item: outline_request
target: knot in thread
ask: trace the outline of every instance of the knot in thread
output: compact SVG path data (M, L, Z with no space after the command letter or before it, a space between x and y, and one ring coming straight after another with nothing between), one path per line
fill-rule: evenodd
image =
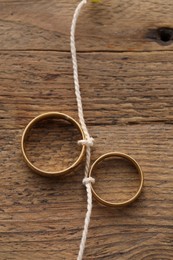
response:
M89 147L92 147L94 144L94 138L90 137L89 138L81 140L78 141L78 144L81 145L85 145Z
M88 184L94 183L93 184L95 183L95 179L92 177L85 177L82 182L84 186L85 185L86 186Z

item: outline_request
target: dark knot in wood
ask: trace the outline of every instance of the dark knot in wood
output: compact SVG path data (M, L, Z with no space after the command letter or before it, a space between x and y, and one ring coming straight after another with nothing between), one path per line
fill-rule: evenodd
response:
M148 32L146 37L152 40L154 40L158 42L159 44L163 45L167 45L173 43L173 28L161 27L162 28L150 29Z

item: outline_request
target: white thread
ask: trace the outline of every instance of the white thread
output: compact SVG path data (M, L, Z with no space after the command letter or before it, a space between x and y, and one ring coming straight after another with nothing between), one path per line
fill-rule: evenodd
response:
M90 166L91 154L91 147L93 144L94 139L92 137L91 138L89 133L85 122L83 110L82 101L80 92L80 88L78 74L78 69L76 53L75 38L75 33L77 21L79 15L82 8L87 2L87 0L82 0L78 5L74 13L72 21L71 30L70 42L72 59L73 69L73 73L75 90L76 100L77 100L78 114L81 126L84 132L86 139L87 140L81 140L77 143L81 144L85 144L86 146L86 159L84 175L85 174L84 183L85 187L86 185L87 197L87 212L85 217L84 226L83 232L78 255L77 260L82 260L86 242L90 220L92 209L92 199L91 184L91 180L88 176Z
M84 181L82 182L84 185L93 183L94 184L95 183L95 179L92 177L86 177L82 180Z
M78 143L80 145L84 145L92 147L94 144L94 139L91 137L87 139L79 140Z

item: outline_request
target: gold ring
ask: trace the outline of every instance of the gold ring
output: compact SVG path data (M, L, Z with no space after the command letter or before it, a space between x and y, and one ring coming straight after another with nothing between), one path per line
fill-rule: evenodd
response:
M100 197L95 191L91 182L91 187L93 195L97 201L106 206L115 207L128 205L129 204L136 200L139 196L142 190L143 185L144 181L144 176L140 166L139 165L132 157L126 154L118 152L113 152L111 153L107 153L103 155L96 160L91 167L89 174L89 177L92 177L92 172L93 174L94 169L99 163L100 162L109 157L118 157L123 158L127 160L136 168L138 173L140 177L140 184L138 189L135 195L129 199L123 202L117 203L113 203L105 200Z
M26 127L23 133L21 143L21 147L23 156L26 163L32 170L41 175L46 176L57 176L64 175L72 170L77 167L82 160L85 154L85 145L82 145L82 148L80 154L78 158L72 165L67 168L63 170L53 172L45 171L37 167L33 164L31 162L26 153L26 140L28 136L29 136L32 129L38 122L44 119L48 119L53 118L63 119L69 122L76 127L79 131L83 140L85 137L82 129L78 123L77 121L76 121L71 117L65 114L57 112L49 112L40 115L36 117L32 120L30 122Z

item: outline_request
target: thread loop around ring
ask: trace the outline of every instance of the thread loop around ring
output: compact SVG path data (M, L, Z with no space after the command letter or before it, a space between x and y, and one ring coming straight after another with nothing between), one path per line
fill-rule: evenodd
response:
M90 137L89 138L80 140L78 142L79 145L85 145L89 147L92 147L94 144L94 138Z
M85 185L86 186L88 184L92 184L90 183L94 184L95 183L95 179L92 177L85 177L82 182L84 186Z

